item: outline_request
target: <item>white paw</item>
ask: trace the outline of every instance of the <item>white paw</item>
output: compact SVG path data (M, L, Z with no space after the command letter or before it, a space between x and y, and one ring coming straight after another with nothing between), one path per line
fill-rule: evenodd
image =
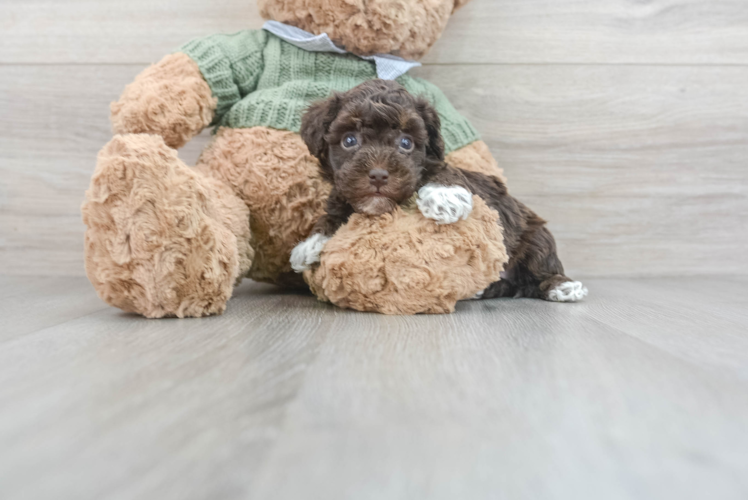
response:
M571 281L562 283L548 293L548 301L561 302L576 302L585 298L588 294L588 290L581 282L575 281Z
M445 186L434 184L429 184L419 189L418 196L417 205L422 214L426 217L434 220L439 224L450 224L467 218L472 211L473 207L472 195L465 188L457 186Z
M481 300L485 292L485 290L482 290L474 295L474 296L469 299L472 300Z
M295 272L300 273L310 268L312 264L320 262L320 255L326 244L330 238L321 234L314 234L306 240L298 244L292 251L290 259L291 265Z

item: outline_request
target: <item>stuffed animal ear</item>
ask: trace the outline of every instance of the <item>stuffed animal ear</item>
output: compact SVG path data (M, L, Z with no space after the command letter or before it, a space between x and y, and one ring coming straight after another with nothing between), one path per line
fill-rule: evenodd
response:
M342 105L342 99L336 93L333 96L325 100L317 102L311 105L302 117L302 121L300 134L307 146L311 154L319 160L323 176L328 180L332 180L332 168L329 162L329 145L325 138Z
M416 104L416 109L424 121L428 136L428 142L426 148L426 153L429 158L440 161L444 161L444 142L441 133L441 125L439 116L435 108L427 101L423 99L419 99Z

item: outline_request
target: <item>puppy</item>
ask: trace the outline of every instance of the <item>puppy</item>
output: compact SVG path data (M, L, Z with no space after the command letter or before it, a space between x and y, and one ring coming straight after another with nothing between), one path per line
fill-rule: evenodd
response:
M479 294L475 298L524 297L566 302L579 301L587 295L587 290L581 283L567 278L557 254L554 238L545 226L545 222L527 207L509 195L505 185L497 178L452 167L444 162L444 147L438 114L426 100L413 96L394 81L372 80L312 105L302 118L301 134L311 153L319 159L321 175L333 185L325 213L313 228L312 235L293 250L290 263L295 271L302 272L317 262L326 242L354 212L377 216L389 212L418 193L417 205L424 216L442 224L451 224L468 217L472 209L472 194L478 195L499 214L503 228L504 242L510 258L501 279Z

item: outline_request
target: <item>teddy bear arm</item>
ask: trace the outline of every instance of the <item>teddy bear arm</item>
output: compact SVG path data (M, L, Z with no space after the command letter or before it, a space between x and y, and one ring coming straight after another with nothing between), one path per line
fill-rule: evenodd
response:
M506 176L504 176L503 169L499 167L498 163L494 158L489 148L485 142L481 140L477 140L448 154L445 159L448 164L459 169L481 173L495 177L507 184Z
M169 147L178 148L185 144L213 121L218 100L213 97L210 86L203 77L198 66L190 57L183 53L175 53L165 57L158 63L151 66L138 75L132 83L127 86L119 100L111 104L111 119L114 131L119 134L134 133L152 134L161 136Z

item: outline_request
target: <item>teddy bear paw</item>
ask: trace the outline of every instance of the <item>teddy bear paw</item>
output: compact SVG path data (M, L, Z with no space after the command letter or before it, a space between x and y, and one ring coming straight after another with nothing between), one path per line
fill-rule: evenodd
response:
M424 216L437 222L437 224L450 224L455 223L460 220L465 220L471 214L473 207L473 202L471 194L465 188L458 186L445 186L434 184L428 184L419 190L418 195L417 205L419 209Z
M314 234L306 240L298 244L292 251L290 259L291 265L295 272L300 273L306 270L310 269L311 265L320 262L320 255L330 238L321 234Z
M558 285L548 293L548 300L556 302L575 302L580 301L588 295L588 290L580 281L568 281Z

